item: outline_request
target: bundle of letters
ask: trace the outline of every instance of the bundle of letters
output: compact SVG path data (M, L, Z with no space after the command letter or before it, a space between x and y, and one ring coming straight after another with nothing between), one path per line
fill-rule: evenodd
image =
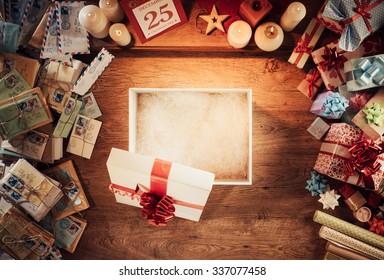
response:
M74 252L87 224L80 212L90 207L87 198L76 171L74 163L70 160L55 162L63 158L64 151L87 159L91 158L102 123L98 119L102 114L92 91L92 87L98 78L115 57L103 47L89 65L74 57L90 56L90 44L88 32L78 22L79 11L86 5L83 1L17 0L5 0L0 2L0 177L0 259L63 259L60 250Z

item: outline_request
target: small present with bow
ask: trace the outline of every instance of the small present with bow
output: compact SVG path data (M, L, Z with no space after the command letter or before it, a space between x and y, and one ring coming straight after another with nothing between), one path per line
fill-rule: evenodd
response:
M346 83L349 91L356 91L383 86L384 86L384 54L379 55L361 58L351 60L346 62L344 66L344 71L347 79Z
M378 92L374 95L354 117L351 121L356 125L369 137L374 140L380 139L384 133L384 88L380 88Z

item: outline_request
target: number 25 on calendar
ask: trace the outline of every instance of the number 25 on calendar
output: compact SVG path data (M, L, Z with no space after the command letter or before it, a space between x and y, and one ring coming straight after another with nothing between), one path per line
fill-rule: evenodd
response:
M141 41L144 42L168 30L185 23L187 19L180 0L154 0L150 1L141 2L141 4L131 9L134 20L133 22L126 10L126 12L136 31L138 34ZM138 28L141 30L136 30Z

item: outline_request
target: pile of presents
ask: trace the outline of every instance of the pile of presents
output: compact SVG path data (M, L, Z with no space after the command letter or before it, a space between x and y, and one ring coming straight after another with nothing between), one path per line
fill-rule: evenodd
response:
M313 196L318 196L325 210L334 210L341 197L351 210L351 216L359 227L348 231L354 224L327 216L326 220L333 220L329 223L316 217L329 215L324 212L317 212L313 219L323 225L319 235L327 241L326 258L363 259L382 259L384 255L384 214L384 183L383 179L384 165L384 144L383 140L384 122L384 1L344 0L340 1L328 0L324 4L315 18L311 22L294 49L289 61L301 69L310 57L315 65L298 86L298 90L313 101L310 110L316 117L308 129L309 133L322 142L320 150L306 187ZM339 35L338 39L326 45L314 48L325 28ZM364 235L372 237L364 239Z
M60 249L73 253L87 224L80 212L90 207L72 160L63 160L63 150L87 159L91 158L102 123L96 119L102 115L91 89L94 83L108 65L114 58L106 49L102 49L89 65L75 58L75 54L90 54L89 35L78 22L78 15L85 2L53 2L49 0L1 0L0 11L0 136L0 258L27 259L61 259ZM62 159L59 164L54 161Z

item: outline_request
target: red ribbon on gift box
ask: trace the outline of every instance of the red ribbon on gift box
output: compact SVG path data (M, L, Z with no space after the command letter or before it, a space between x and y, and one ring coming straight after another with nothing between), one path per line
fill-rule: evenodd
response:
M378 160L378 156L382 153L382 147L376 144L373 140L363 137L351 147L347 150L351 153L352 157L346 164L346 174L350 176L356 172L362 175L363 177L365 187L369 189L375 189L374 184L372 176L375 173L381 168L381 164Z
M167 222L175 217L175 209L174 204L200 210L203 210L204 206L198 205L177 200L175 200L166 194L167 190L168 179L170 172L172 163L171 162L155 159L150 176L150 189L142 185L138 184L135 191L126 187L114 184L110 185L109 189L113 192L123 196L129 196L133 199L138 199L142 207L142 216L147 219L150 224L160 226L165 226Z
M336 71L337 75L342 83L344 85L345 81L340 71L343 71L344 63L349 59L343 55L342 54L346 52L341 50L338 54L336 47L332 48L325 46L324 49L324 55L321 56L324 60L319 63L319 64L323 70L324 71L330 71L333 69Z
M321 78L321 75L319 71L315 68L313 68L311 72L306 76L305 80L309 83L308 88L308 97L311 98L315 92L315 88L316 90L320 87L315 83Z
M353 8L353 11L357 13L352 17L343 21L343 25L347 25L351 23L361 17L362 17L365 24L370 33L374 33L371 25L369 21L372 17L372 14L368 12L370 11L383 2L384 0L377 0L375 3L371 4L371 0L354 0L356 7Z
M297 44L293 51L297 53L299 53L293 64L296 65L298 64L304 53L306 53L309 55L310 55L313 49L313 46L309 46L309 44L312 39L320 26L321 25L317 22L316 22L314 27L310 33L311 34L306 33L304 34L304 38L300 38L300 39Z

